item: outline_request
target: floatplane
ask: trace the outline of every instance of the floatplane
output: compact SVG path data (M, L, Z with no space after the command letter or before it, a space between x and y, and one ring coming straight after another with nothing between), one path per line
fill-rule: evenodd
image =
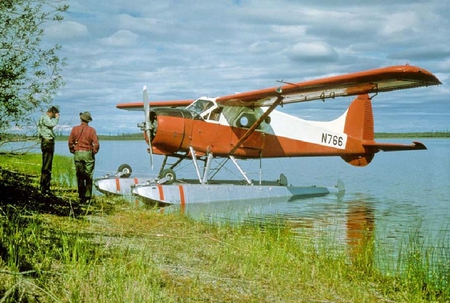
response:
M160 205L200 203L241 200L274 201L344 192L343 184L339 181L336 186L291 186L283 173L277 181L251 180L239 164L239 160L292 157L338 156L351 165L362 167L368 165L379 151L426 150L425 145L417 141L410 144L381 143L374 141L374 120L371 102L378 93L411 88L431 86L441 84L435 75L420 67L405 65L381 68L295 83L280 81L280 86L213 98L203 97L193 100L159 101L149 101L146 86L143 90L143 101L117 104L118 109L145 112L145 121L139 125L147 142L151 165L153 170L153 155L163 155L164 159L156 177L151 179L133 178L131 166L125 164L120 166L117 173L95 180L98 191L115 194L131 194ZM277 107L295 103L331 99L346 96L356 96L347 109L340 117L331 121L308 121L276 110ZM227 161L231 161L242 176L242 180L214 180L215 175ZM176 173L180 163L185 160L191 161L197 177L190 180L177 178Z

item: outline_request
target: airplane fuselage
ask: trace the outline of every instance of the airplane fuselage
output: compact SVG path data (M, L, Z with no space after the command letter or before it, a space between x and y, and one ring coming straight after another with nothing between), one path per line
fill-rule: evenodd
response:
M357 138L345 133L348 110L338 119L328 122L307 121L275 110L240 144L238 144L251 125L261 117L267 108L229 107L218 108L212 100L204 100L211 102L210 108L204 111L200 110L169 108L156 108L152 110L151 118L155 126L152 138L153 153L162 155L188 152L190 147L194 148L197 154L204 155L211 152L214 156L225 157L238 145L234 152L234 156L240 158L260 158L312 156L330 156L363 155L368 151L362 146L362 140L373 140L373 136L368 138ZM371 101L361 99L355 103L366 103Z

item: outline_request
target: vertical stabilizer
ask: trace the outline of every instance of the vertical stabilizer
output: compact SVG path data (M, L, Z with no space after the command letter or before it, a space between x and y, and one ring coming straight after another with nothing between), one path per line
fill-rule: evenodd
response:
M364 140L374 140L374 122L371 101L367 93L363 95L359 95L351 104L347 111L346 120L345 124L344 131L349 136Z
M345 134L357 140L349 140L351 143L346 147L351 149L353 148L357 149L362 140L362 142L374 142L374 122L371 101L367 93L363 95L360 95L352 102L347 111L344 129ZM365 149L365 152L361 154L341 156L348 163L354 166L366 166L372 161L375 152ZM357 146L350 146L353 144Z
M345 122L344 131L352 140L348 140L346 148L348 150L356 150L362 146L365 151L352 154L351 153L341 156L346 162L354 166L366 166L372 161L374 154L380 151L420 150L426 148L421 142L414 142L412 144L379 143L374 141L374 123L371 100L367 94L364 95L359 95L350 105L345 115Z

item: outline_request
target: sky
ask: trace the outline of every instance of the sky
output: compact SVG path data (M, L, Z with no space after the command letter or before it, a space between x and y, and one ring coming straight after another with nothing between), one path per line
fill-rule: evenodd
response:
M62 71L66 84L54 98L54 104L60 107L61 117L58 130L67 134L73 126L79 124L79 112L89 111L94 119L90 124L101 134L123 134L140 132L136 125L144 120L143 112L130 112L116 109L118 103L142 101L142 86L148 86L150 100L194 99L204 96L213 97L277 86L277 80L297 82L393 65L408 64L421 67L435 74L443 84L439 86L381 93L373 99L375 132L450 131L450 0L382 0L376 1L354 0L337 1L295 0L135 0L131 1L115 0L103 1L81 0L67 0L70 7L62 23L46 23L45 43L61 45L60 57L66 57L68 65ZM281 110L305 119L328 121L339 117L346 109L353 98L338 98L327 102L317 101L286 105Z

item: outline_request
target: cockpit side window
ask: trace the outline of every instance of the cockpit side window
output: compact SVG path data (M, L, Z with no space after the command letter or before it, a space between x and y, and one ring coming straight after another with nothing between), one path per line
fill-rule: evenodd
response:
M217 108L212 111L210 116L210 120L219 121L220 115L222 111L222 108Z

